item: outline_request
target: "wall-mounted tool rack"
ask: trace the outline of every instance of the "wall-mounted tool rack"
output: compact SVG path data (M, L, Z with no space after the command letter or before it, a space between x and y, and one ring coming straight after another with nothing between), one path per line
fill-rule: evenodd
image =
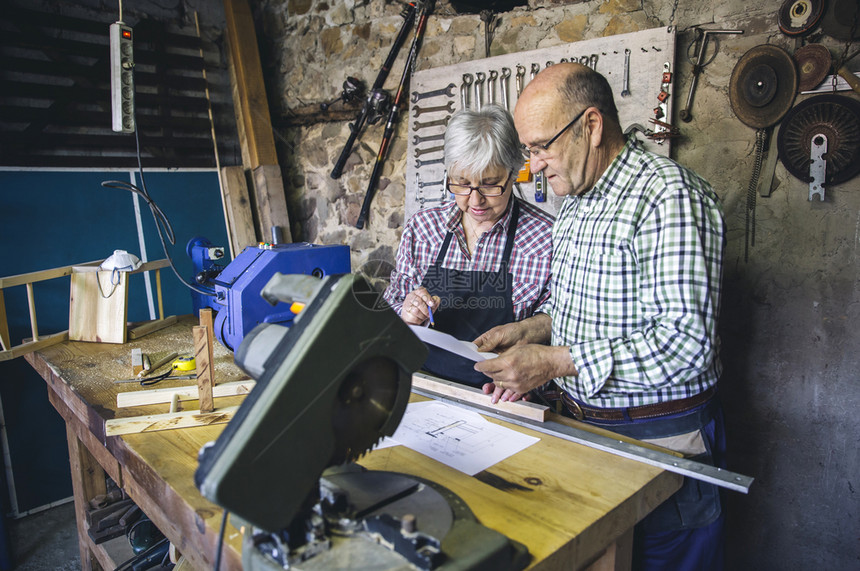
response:
M626 130L636 124L652 136L637 135L649 150L669 156L672 129L650 122L654 119L671 124L672 110L672 78L675 62L675 30L666 28L656 28L632 33L587 40L546 48L498 56L416 72L411 80L408 126L405 214L408 218L418 210L452 200L444 190L443 137L450 114L466 105L472 107L478 102L504 104L505 100L513 113L519 91L541 70L559 61L576 61L590 66L607 78L613 90L622 126ZM547 188L545 202L535 202L534 181L521 184L525 199L554 215L562 201ZM662 116L658 117L654 109L659 107Z

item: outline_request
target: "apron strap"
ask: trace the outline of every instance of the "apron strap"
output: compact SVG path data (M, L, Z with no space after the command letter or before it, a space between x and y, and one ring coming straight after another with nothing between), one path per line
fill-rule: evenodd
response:
M516 198L510 197L513 202L511 218L509 223L509 227L507 232L505 248L503 252L501 268L507 268L512 252L519 215L519 204ZM441 266L453 236L453 232L449 230L442 244L435 260L434 265Z

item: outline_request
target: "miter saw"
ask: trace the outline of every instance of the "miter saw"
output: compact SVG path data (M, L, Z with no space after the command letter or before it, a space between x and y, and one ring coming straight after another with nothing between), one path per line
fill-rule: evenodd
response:
M362 277L352 274L322 278L276 273L260 294L270 303L306 304L289 328L273 324L260 324L245 337L235 354L236 363L258 381L218 440L202 448L194 481L203 495L246 522L242 561L245 569L288 569L311 570L348 569L523 569L530 560L526 548L479 524L464 503L447 489L417 477L388 472L366 471L351 462L369 450L384 436L393 434L404 413L411 388L411 374L421 366L428 352L423 344Z

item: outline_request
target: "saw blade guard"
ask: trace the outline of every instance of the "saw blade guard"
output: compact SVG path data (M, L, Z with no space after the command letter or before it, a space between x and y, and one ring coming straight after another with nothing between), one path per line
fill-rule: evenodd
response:
M244 339L235 357L238 365L257 378L257 383L216 442L202 449L194 481L204 496L257 527L272 532L287 527L304 505L308 496L318 492L319 479L325 468L353 460L372 448L384 436L392 435L404 414L411 387L411 376L426 359L427 349L395 312L379 300L379 296L362 277L352 274L310 282L308 276L275 274L262 293L286 302L300 301L307 304L289 329L275 324L260 324Z

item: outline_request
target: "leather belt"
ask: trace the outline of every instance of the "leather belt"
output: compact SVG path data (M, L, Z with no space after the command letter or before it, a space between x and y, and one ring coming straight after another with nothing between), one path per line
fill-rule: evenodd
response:
M690 397L646 405L624 408L603 408L589 406L575 401L566 391L560 390L562 401L570 414L577 420L608 420L612 421L633 420L653 418L684 412L693 409L706 403L713 397L716 391L714 387L710 388L696 395Z

